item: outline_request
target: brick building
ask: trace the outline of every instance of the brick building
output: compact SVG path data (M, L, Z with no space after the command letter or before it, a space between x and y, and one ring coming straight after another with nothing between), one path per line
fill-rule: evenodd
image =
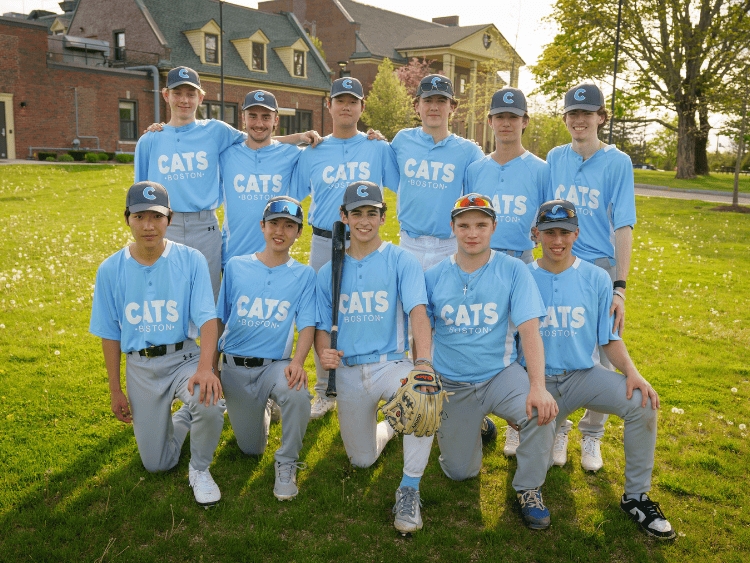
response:
M183 0L178 4L168 0L82 0L60 4L67 12L61 17L40 21L0 16L0 113L7 135L0 138L0 158L23 157L42 148L75 148L74 139L80 141L80 148L96 148L110 152L132 152L140 132L157 118L169 120L168 109L158 92L165 86L168 69L185 64L199 72L206 95L198 117L219 117L221 113L221 77L223 60L225 120L238 128L240 105L247 91L260 88L274 91L280 106L280 134L315 128L324 134L331 131L330 118L323 104L330 88L331 72L293 14L272 14L224 3L222 23L218 3L210 0Z
M435 17L429 22L349 0L272 0L259 2L259 9L271 13L293 12L308 33L320 39L330 68L350 73L361 81L368 91L377 73L377 68L384 58L390 58L396 66L406 65L411 58L432 60L434 72L440 71L452 80L461 101L470 102L466 97L461 100L461 94L472 95L476 90L478 67L492 60L499 70L507 72L510 85L517 86L519 70L525 63L492 23L472 26L459 26L459 16ZM487 147L494 136L484 126L484 120L475 120L470 114L463 122L454 120L453 126L454 132L473 138ZM506 83L497 78L489 88L501 87Z

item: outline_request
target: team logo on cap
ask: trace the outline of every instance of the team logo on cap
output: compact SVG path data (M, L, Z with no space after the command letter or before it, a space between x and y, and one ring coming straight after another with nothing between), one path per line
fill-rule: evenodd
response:
M352 80L347 78L342 82L342 86L345 88L350 89L353 87Z
M507 104L513 104L514 102L513 96L513 92L506 92L503 97L503 102Z
M584 88L580 88L575 91L574 95L574 99L578 101L583 101L586 99L585 96L580 94L587 92Z
M181 78L189 79L190 77L189 73L188 73L187 69L183 68L181 68L178 73Z
M364 197L368 197L369 195L367 191L367 186L363 185L361 185L357 188L357 192L356 192L358 196L364 198Z
M264 98L264 93L262 92L256 92L254 96L255 100L258 101L265 101Z
M147 187L143 189L143 197L147 199L152 200L156 199L156 195L153 195L154 188L150 186Z
M551 210L551 212L553 215L557 213L560 208L561 210L562 206L563 205L555 205Z
M437 88L440 82L441 82L439 77L434 77L431 81L432 86L435 88Z

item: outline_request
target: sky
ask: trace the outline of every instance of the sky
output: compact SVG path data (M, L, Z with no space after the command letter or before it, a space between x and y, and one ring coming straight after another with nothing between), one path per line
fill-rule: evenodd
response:
M544 46L552 41L555 29L552 25L541 20L552 12L553 0L509 0L505 2L481 0L412 0L408 3L401 0L367 0L362 3L429 21L436 17L459 15L459 25L494 24L528 65L534 64L541 54ZM42 9L57 13L61 12L58 5L58 0L0 0L0 14L12 11L27 13L35 9ZM522 67L519 76L519 87L528 95L536 86L531 75L526 67ZM257 0L235 0L231 3L257 8Z

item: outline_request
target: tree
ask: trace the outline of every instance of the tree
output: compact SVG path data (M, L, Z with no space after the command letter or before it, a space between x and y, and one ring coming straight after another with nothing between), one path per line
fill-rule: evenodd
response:
M465 94L462 98L457 110L453 115L453 119L470 123L480 124L485 122L490 108L493 95L496 91L507 84L498 76L498 71L507 70L507 63L499 59L494 59L478 64L475 84L470 83L466 85Z
M325 62L326 59L325 53L324 51L322 42L318 37L309 35L308 36L312 43L319 53L321 57Z
M367 99L365 109L362 115L363 122L373 129L378 129L388 140L392 140L396 133L403 128L412 127L416 116L412 102L412 98L396 75L392 62L386 58L379 66L377 75Z
M670 128L664 127L650 141L651 147L657 158L658 163L657 167L666 170L673 170L676 164L677 148L677 137L676 128ZM672 121L676 126L676 119Z
M620 50L627 87L618 93L618 99L623 103L637 104L650 109L666 108L677 113L677 178L690 178L695 176L696 143L704 132L708 134L708 110L737 83L737 55L750 47L750 0L671 0L623 0ZM561 27L552 44L546 46L538 64L531 68L545 93L560 95L582 79L603 79L611 75L618 5L610 0L557 0L551 19ZM658 122L667 127L672 126L658 118L642 118L638 121ZM696 119L696 112L700 113L700 126Z
M410 95L414 95L422 78L434 72L431 67L434 61L423 58L421 62L416 58L412 58L407 65L400 67L395 71L397 76L404 86Z

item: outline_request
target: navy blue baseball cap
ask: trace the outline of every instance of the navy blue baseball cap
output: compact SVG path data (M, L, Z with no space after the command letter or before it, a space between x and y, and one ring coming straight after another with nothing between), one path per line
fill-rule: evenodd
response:
M133 184L129 189L126 198L126 207L130 213L136 213L146 211L154 211L168 216L170 212L170 205L168 193L164 186L158 183L150 181L143 181Z
M343 204L346 211L350 211L359 207L366 206L372 206L378 208L383 208L383 193L381 188L378 184L367 181L357 181L347 186L343 199Z
M196 71L188 67L182 66L181 67L177 67L169 71L167 78L167 89L173 89L183 84L187 84L192 86L199 90L203 91L201 86L200 79Z
M507 87L496 91L493 95L489 115L493 115L505 112L511 113L520 116L524 116L527 112L527 105L525 96L519 88Z
M358 79L350 77L336 79L332 84L330 92L330 99L344 94L349 94L361 100L364 99L364 95L362 85Z
M566 93L564 101L564 107L563 114L574 110L597 111L605 105L604 97L601 91L596 85L589 83L582 83L572 88Z
M536 228L541 231L556 228L560 228L568 231L573 232L578 228L578 219L575 207L572 203L566 200L552 200L541 205L537 216Z
M253 106L260 106L273 111L278 111L278 105L275 96L270 92L262 90L250 91L246 96L241 110L245 110Z
M278 218L287 218L299 224L303 224L303 211L299 201L289 196L277 196L269 200L263 212L263 221L272 220Z
M421 80L416 92L416 96L423 98L435 95L441 95L450 99L454 99L454 93L451 80L445 76L437 74L431 74L426 76Z

